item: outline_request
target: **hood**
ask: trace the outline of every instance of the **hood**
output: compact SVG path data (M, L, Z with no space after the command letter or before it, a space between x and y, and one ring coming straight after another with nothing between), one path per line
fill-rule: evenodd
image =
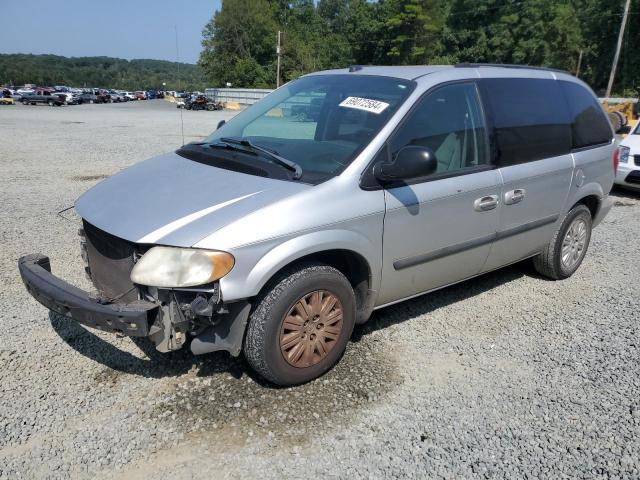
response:
M136 164L101 182L89 190L76 201L75 208L79 215L93 225L115 236L133 242L188 247L235 220L277 201L313 187L304 184L261 177L218 168L186 159L174 153L170 153Z
M635 155L640 154L640 134L628 134L620 143L621 146L626 146L630 148L630 154Z

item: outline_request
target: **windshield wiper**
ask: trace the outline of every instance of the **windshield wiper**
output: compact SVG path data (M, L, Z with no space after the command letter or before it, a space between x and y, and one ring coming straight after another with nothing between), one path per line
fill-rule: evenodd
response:
M225 144L238 145L246 147L256 152L260 152L267 156L280 165L294 172L293 179L297 180L301 178L302 174L302 169L300 165L292 161L281 156L276 152L258 145L247 139L239 139L227 137L223 137L219 140Z

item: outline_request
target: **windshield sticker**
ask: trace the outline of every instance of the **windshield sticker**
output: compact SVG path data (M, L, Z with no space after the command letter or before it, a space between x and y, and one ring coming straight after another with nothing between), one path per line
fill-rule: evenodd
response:
M348 97L340 103L339 106L343 107L356 109L378 114L382 113L390 104L384 102L365 98L357 97Z

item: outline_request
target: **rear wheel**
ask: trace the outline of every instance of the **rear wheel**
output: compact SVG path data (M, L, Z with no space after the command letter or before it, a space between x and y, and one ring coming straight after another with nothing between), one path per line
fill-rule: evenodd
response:
M285 386L304 383L320 376L332 367L342 356L355 325L355 299L353 289L344 275L332 267L320 264L306 264L297 269L286 272L276 279L260 298L250 317L244 345L244 353L250 365L262 376L273 383Z
M591 212L585 205L579 204L569 211L551 241L543 251L533 259L535 269L542 275L555 280L565 279L572 275L580 266L586 254L590 241L592 226Z

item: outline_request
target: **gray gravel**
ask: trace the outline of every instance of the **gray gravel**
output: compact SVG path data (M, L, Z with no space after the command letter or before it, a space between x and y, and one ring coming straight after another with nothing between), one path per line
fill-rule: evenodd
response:
M100 178L147 157L176 148L181 143L179 111L161 100L117 105L91 105L72 107L0 107L0 282L0 321L5 337L0 351L0 478L147 478L160 472L178 478L297 478L316 474L331 478L531 478L640 478L640 350L637 240L640 236L640 195L616 191L616 206L595 233L585 263L572 278L556 283L539 278L527 264L513 266L442 291L379 311L367 325L358 329L339 367L306 387L273 389L249 372L244 362L222 353L196 358L183 351L163 357L129 340L85 329L52 315L27 295L16 272L18 255L40 251L51 256L55 273L84 288L90 288L82 274L75 222L55 215ZM186 141L203 137L232 112L183 112Z

